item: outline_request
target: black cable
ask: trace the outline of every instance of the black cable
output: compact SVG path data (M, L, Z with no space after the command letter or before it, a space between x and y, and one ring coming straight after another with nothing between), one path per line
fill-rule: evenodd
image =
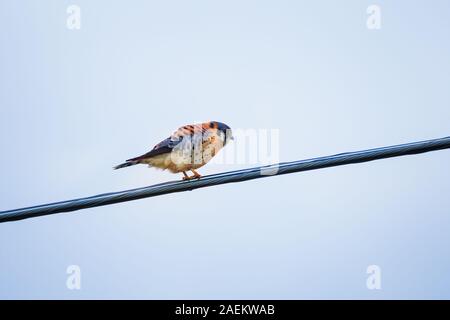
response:
M343 153L335 155L298 161L281 163L273 165L228 172L205 176L198 180L182 181L173 181L135 189L98 195L90 197L71 200L0 212L0 222L5 222L58 213L65 212L106 205L177 192L189 191L200 188L228 183L244 181L278 175L344 165L400 156L422 153L450 148L450 137L443 138L405 144L353 152Z

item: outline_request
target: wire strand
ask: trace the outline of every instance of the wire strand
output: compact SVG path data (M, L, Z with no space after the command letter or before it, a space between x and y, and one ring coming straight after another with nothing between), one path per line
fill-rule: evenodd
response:
M173 181L124 191L108 193L82 198L5 211L0 211L0 223L59 213L72 211L140 199L178 192L189 191L201 188L229 183L239 182L285 174L313 170L330 167L371 161L381 159L422 153L450 148L450 136L442 138L359 151L343 153L329 156L283 163L234 171L227 172L205 176L197 180L183 181Z

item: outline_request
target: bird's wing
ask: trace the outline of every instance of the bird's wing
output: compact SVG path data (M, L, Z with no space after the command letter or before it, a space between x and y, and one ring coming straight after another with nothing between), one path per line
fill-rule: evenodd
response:
M145 154L142 155L134 158L129 159L126 161L137 161L152 157L158 155L162 154L169 153L173 150L174 147L182 141L182 137L176 137L172 136L168 138L155 145L153 149Z
M174 132L170 137L162 141L155 146L152 150L145 154L128 160L126 161L137 161L141 160L158 155L172 152L172 151L183 139L183 137L189 136L192 140L192 137L202 140L202 135L211 129L210 123L205 123L201 124L191 125L186 125L181 127Z

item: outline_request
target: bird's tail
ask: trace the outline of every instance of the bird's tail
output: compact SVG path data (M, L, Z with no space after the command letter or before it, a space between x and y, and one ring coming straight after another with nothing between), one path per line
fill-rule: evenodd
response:
M139 163L138 161L127 161L114 167L112 168L115 170L122 168L123 168L135 165Z

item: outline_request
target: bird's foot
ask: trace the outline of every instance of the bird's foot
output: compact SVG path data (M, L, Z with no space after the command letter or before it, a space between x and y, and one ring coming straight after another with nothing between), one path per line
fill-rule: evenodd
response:
M191 168L191 172L195 175L191 178L196 179L200 179L202 176L196 171L192 169Z
M184 175L183 180L187 180L200 179L202 176L199 174L191 176L185 176Z
M198 173L196 172L192 172L195 174L193 176L189 176L184 172L183 171L184 177L183 175L183 180L187 180L200 179L201 177L202 176Z

